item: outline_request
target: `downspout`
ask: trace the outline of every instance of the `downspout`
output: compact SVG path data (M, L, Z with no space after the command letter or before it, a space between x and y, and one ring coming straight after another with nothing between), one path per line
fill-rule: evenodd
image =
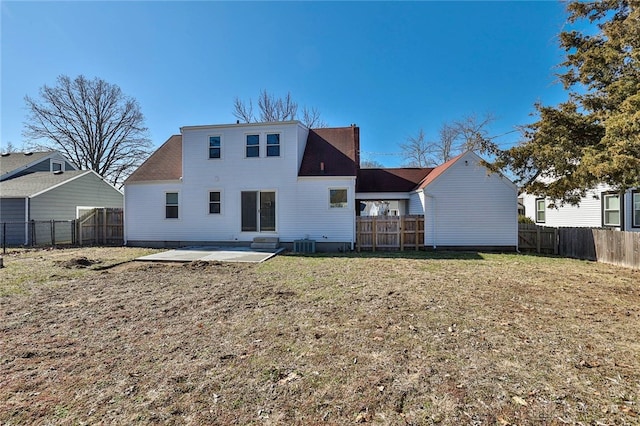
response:
M24 237L25 243L24 241L25 246L29 246L29 200L30 200L28 196L26 197L25 198L25 232Z
M432 195L426 192L426 189L423 189L423 192L424 196L430 198L432 202L431 201L432 210L431 208L432 218L432 247L435 251L437 249L436 238L436 201L435 196ZM425 217L426 215L426 210L425 212Z

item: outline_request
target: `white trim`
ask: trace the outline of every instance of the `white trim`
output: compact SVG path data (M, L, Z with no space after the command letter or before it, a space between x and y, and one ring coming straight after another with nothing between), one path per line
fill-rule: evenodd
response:
M287 126L296 125L305 129L309 129L296 119L292 121L271 122L249 123L234 123L226 124L204 125L184 126L180 127L181 134L185 131L195 130L218 129L224 128L245 127L260 127Z
M207 135L206 146L206 158L209 160L217 161L218 160L223 160L224 157L223 152L223 145L224 147L223 138L223 134L209 134ZM218 158L210 156L210 148L211 150L210 140L212 137L216 137L220 138L220 145L219 147L220 151L220 155Z
M224 207L225 203L223 202L224 194L223 189L219 188L215 188L207 190L206 195L206 213L207 217L219 217L224 215ZM215 192L220 193L220 198L219 202L220 208L220 213L210 213L210 207L211 203L210 198L210 193Z
M329 187L327 193L327 209L330 211L342 211L351 207L350 199L349 194L350 192L348 187L343 187L335 186L333 187ZM336 191L342 191L342 190L346 191L346 203L343 207L342 205L338 206L331 206L331 190Z
M164 210L162 217L163 217L163 220L176 221L181 220L182 216L180 213L181 207L181 198L180 191L178 190L165 190L164 192L163 190L164 197L165 199L163 204ZM177 217L170 217L172 218L167 217L167 211L166 209L168 205L167 202L167 194L175 194L173 193L177 194L178 200L177 204L178 212ZM173 207L173 204L169 205Z
M372 192L370 193L356 192L356 199L359 200L409 200L411 197L409 192Z
M53 159L50 159L50 172L55 172L58 170L54 170L54 164L56 164L60 165L60 171L64 172L65 171L65 165L66 161L62 161L55 159L51 158Z
M30 207L29 201L29 197L25 197L25 225L24 242L24 246L28 245L29 235L29 205Z

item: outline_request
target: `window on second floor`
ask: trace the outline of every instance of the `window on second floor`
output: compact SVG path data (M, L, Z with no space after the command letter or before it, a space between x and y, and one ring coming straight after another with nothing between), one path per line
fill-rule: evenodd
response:
M535 202L536 209L535 214L535 218L537 223L545 223L546 219L546 208L545 199L536 199Z
M602 196L602 206L603 222L603 226L617 227L621 225L621 202L620 195L616 193L604 193Z
M280 157L280 134L274 133L276 134L267 134L267 142L266 153L267 157Z
M256 135L246 135L246 158L258 157L260 156L259 135L255 134Z
M209 158L212 159L217 159L221 158L221 137L219 136L210 136L209 139Z

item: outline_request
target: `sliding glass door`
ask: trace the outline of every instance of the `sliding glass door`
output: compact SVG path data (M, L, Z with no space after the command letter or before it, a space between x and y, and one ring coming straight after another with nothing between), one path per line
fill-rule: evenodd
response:
M272 232L276 230L276 201L275 192L269 191L243 191L241 194L241 201L242 231L247 232Z

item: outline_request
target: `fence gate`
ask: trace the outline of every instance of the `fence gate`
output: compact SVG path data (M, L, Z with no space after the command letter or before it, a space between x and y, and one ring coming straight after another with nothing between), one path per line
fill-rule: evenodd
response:
M360 216L356 218L356 242L358 250L399 250L412 249L417 250L424 247L424 217L420 216Z
M539 226L534 224L519 224L518 241L518 248L520 251L541 253L548 254L558 254L558 229L556 228Z
M123 244L123 209L119 208L97 208L91 210L83 215L76 221L77 225L77 244L82 245L102 244L109 245L119 245Z

